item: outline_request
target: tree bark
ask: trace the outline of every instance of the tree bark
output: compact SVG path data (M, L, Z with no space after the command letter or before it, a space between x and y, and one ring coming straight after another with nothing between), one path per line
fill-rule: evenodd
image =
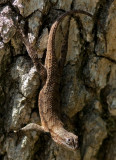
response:
M7 160L73 160L116 160L116 132L116 55L116 0L91 0L93 1L85 0L32 0L28 1L24 0L1 0L0 5L0 160ZM23 21L25 29L25 34L27 34L30 42L37 50L38 56L44 63L48 37L51 26L58 16L67 11L75 9L87 11L93 15L93 19L85 15L80 15L72 17L70 23L70 28L68 42L68 51L66 61L61 80L60 88L61 92L61 107L62 119L65 123L67 130L70 130L79 136L79 149L74 152L62 148L55 143L48 134L39 134L35 131L23 135L19 135L15 132L27 124L33 122L41 125L37 101L41 83L39 75L31 60L21 39L18 31L18 27ZM57 30L55 42L55 50L57 58L59 58L62 44L67 25L67 18L65 18Z

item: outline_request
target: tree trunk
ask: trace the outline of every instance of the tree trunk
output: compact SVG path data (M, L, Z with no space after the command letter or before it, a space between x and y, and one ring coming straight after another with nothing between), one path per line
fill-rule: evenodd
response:
M1 0L0 3L0 159L3 160L81 160L116 160L116 100L116 20L116 0L85 0L28 0ZM48 134L38 134L35 130L31 133L18 135L17 130L32 122L41 125L38 108L38 96L40 89L41 83L39 75L28 54L18 31L18 27L23 22L25 30L25 34L27 34L30 42L36 48L39 58L42 58L42 62L44 63L48 37L51 26L58 16L69 10L77 10L79 9L87 11L93 15L93 18L80 14L76 15L71 18L68 42L68 51L60 86L61 96L61 107L60 109L65 128L79 136L79 148L77 151L73 152L63 148L55 143ZM59 58L62 44L67 25L67 16L60 25L57 31L55 42L55 50L57 58Z

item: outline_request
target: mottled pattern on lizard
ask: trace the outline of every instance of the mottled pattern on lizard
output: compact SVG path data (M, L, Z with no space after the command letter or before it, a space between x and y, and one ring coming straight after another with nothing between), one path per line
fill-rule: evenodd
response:
M62 72L66 57L68 45L68 38L69 28L65 36L64 42L62 46L60 59L58 61L55 54L55 35L59 24L65 17L69 15L70 17L74 14L79 13L92 17L93 16L89 13L85 11L79 10L74 10L65 13L58 18L54 23L51 28L50 32L47 46L47 50L45 62L45 68L42 66L41 68L41 63L39 63L37 57L36 50L31 48L28 43L23 32L22 32L24 44L25 44L28 52L33 61L37 68L39 65L38 71L39 73L39 68L41 72L40 76L44 81L41 91L40 91L38 100L39 106L39 110L41 119L42 127L36 124L31 123L26 126L27 127L22 128L23 131L31 130L35 130L39 131L39 130L47 132L50 132L52 139L57 143L63 146L68 149L73 150L77 149L78 145L78 136L77 136L72 133L65 130L63 124L60 119L59 108L60 110L60 95L59 90L61 74ZM70 19L69 17L68 24L69 25L70 23Z

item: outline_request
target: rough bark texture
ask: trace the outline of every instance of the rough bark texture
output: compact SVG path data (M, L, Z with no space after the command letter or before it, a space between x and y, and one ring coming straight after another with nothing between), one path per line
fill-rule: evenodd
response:
M0 159L3 160L79 160L116 160L116 100L116 0L65 0L48 0L1 0L0 3ZM20 38L17 28L18 22L20 23L21 19L26 22L26 26L25 26L30 42L37 47L38 57L43 57L42 60L44 60L49 30L52 24L59 15L63 13L63 11L73 10L74 9L79 9L87 11L93 14L93 19L83 15L71 19L67 57L64 69L60 88L61 92L61 105L60 109L62 114L62 119L65 124L67 129L72 131L79 136L79 143L80 147L77 152L72 152L62 148L57 145L53 141L48 135L42 134L38 135L38 132L32 132L25 135L17 135L14 131L19 129L29 123L32 122L40 124L39 112L37 104L39 91L40 91L40 78ZM67 23L66 18L60 26L56 34L56 45L55 49L58 58L60 53L63 37Z

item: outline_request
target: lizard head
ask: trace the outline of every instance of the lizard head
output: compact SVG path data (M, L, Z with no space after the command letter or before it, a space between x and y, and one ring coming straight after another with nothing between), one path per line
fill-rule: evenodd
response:
M54 135L53 133L52 137L55 142L60 145L63 146L63 147L68 149L74 151L78 148L78 136L77 136L72 133L65 130L65 133Z

